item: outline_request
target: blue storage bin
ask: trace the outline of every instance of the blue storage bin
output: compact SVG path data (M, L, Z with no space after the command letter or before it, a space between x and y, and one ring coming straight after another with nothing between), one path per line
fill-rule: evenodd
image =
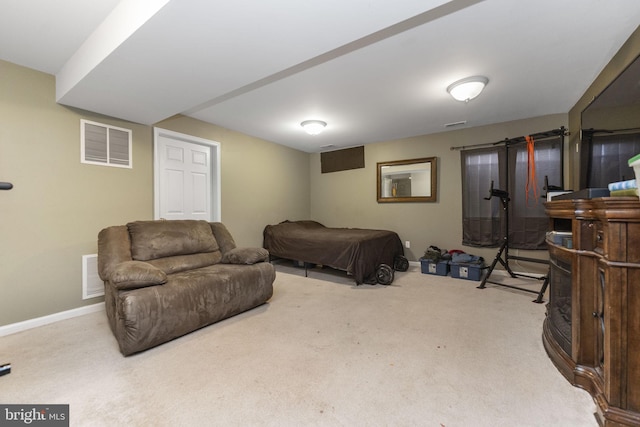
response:
M421 265L421 269L422 273L427 274L432 274L437 275L444 276L448 275L449 271L449 261L444 260L436 262L432 262L434 261L429 259L420 258Z
M452 262L450 267L451 271L451 277L456 278L478 281L481 280L483 270L484 266L484 263L480 264L454 263Z

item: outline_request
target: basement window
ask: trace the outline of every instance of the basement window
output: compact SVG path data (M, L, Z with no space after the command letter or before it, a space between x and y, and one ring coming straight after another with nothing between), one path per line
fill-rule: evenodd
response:
M132 131L130 130L81 119L81 163L108 166L127 168L132 168Z
M504 214L504 208L499 197L492 197L487 201L487 193L490 188L505 190L509 195L509 247L514 249L537 250L546 250L546 233L549 221L542 198L530 190L527 199L528 153L526 143L522 141L488 148L470 149L461 152L462 170L463 245L477 247L499 247L504 241L506 224ZM543 190L546 184L545 176L550 184L558 185L562 183L562 161L563 139L559 135L544 139L537 139L534 150L537 188Z

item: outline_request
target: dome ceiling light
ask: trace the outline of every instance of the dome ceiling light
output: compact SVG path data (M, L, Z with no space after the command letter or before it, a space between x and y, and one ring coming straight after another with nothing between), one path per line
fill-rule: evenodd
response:
M317 120L307 120L300 123L301 127L310 135L316 135L322 132L327 125L327 123L323 121Z
M488 82L488 78L483 76L473 76L456 81L447 87L447 92L455 99L459 101L467 102L476 97L480 94Z

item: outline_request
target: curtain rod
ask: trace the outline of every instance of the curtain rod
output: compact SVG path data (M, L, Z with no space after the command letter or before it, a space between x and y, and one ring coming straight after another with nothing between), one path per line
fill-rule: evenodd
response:
M593 134L598 133L621 133L626 132L639 131L640 127L635 127L635 128L613 129L596 129L592 128L586 129L582 129L582 133L589 133Z
M527 141L525 136L521 136L514 138L506 138L502 140L491 143L486 143L476 144L468 146L461 146L451 147L450 150L462 150L470 148L474 148L494 146L501 144L508 145ZM567 129L563 126L558 129L555 129L543 132L540 132L528 135L534 138L534 140L543 140L555 137L568 135Z

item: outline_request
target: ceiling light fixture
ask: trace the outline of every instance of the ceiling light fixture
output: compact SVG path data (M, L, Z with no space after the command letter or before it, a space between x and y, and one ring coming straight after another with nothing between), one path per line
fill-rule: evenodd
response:
M483 76L473 76L456 81L447 87L447 91L455 100L466 102L478 96L482 91L489 80Z
M317 120L306 120L300 124L309 135L316 135L322 132L327 125L327 123L323 121Z

